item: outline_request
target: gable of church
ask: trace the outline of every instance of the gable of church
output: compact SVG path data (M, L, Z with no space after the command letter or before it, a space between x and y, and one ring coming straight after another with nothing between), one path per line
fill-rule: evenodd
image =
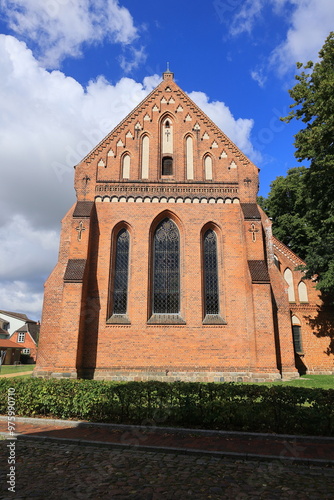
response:
M255 202L258 185L258 169L237 147L198 107L180 88L170 77L171 73L165 73L163 81L95 148L90 152L76 168L76 187L79 199L102 201L108 195L111 202L113 196L119 198L112 186L116 183L146 183L155 182L192 184L197 183L210 183L217 188L212 191L215 202ZM188 189L190 201L203 198L203 190ZM130 189L125 189L124 193L127 200ZM165 196L157 190L158 200ZM136 190L132 190L131 196L136 195ZM137 194L142 193L139 187Z

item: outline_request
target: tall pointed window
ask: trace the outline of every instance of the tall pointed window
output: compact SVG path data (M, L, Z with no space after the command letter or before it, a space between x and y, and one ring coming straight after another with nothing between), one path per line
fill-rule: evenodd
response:
M173 124L172 120L167 116L161 123L161 175L164 176L173 175L173 154L174 150L173 143Z
M219 314L219 305L218 282L217 248L217 240L215 232L210 228L204 235L204 286L205 314Z
M172 220L165 218L158 226L155 232L154 238L153 261L153 314L178 314L180 310L180 274L179 263L180 259L179 254L179 232L177 227Z
M141 164L141 178L146 180L149 176L149 136L145 135L142 140Z
M218 261L217 250L217 236L215 230L209 229L204 233L203 242L203 276L204 292L203 296L204 302L204 317L203 324L226 324L225 320L220 316L219 299Z
M127 311L128 283L129 253L129 245L130 241L129 232L124 228L119 231L117 236L116 243L115 269L114 274L113 304L113 315L125 315Z
M297 354L303 354L302 338L301 333L301 325L299 320L297 317L293 315L292 318L292 327L293 337L294 349Z
M187 136L186 141L186 176L188 180L193 180L194 178L194 172L193 151L193 140L191 136Z

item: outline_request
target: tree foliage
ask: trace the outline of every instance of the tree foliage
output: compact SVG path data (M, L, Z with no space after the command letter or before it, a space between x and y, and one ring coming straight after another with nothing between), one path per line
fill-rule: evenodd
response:
M305 125L295 136L296 158L301 162L305 160L309 161L309 167L294 168L288 171L287 177L279 177L272 183L270 193L267 200L262 200L262 204L274 221L274 234L306 261L309 276L318 274L318 288L333 299L334 295L334 135L334 32L331 32L319 54L319 60L316 64L310 61L306 64L297 63L297 68L302 70L295 78L298 83L288 92L294 101L289 115L281 119L287 123L294 119L302 121Z

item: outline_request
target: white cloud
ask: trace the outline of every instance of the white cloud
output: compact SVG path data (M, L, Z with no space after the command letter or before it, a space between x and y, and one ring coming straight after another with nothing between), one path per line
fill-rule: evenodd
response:
M286 73L291 67L295 67L297 61L305 63L311 60L316 61L318 58L318 53L329 33L333 29L334 9L334 2L331 0L295 0L291 3L296 7L291 18L291 26L288 31L285 39L273 52L271 58L271 64L277 68L278 72L282 75Z
M129 52L129 56L122 55L120 58L120 65L123 70L126 74L130 73L130 72L135 69L139 67L138 66L146 61L147 56L145 50L143 46L138 49L133 48L135 47L130 47Z
M68 56L77 57L81 55L83 44L93 44L107 40L126 45L134 41L139 34L134 24L131 14L125 7L120 6L118 0L3 0L2 9L5 19L11 28L16 34L33 43L36 48L36 53L41 63L48 68L57 68L63 59Z
M251 71L251 78L258 83L258 85L262 88L264 87L267 80L267 78L263 73L263 69L261 68L257 69L259 70L255 70Z
M230 34L234 36L245 32L250 34L255 27L264 9L270 6L275 14L281 18L280 22L287 23L287 32L281 43L273 50L268 59L268 63L263 65L263 71L267 71L268 65L282 76L295 67L296 61L305 62L311 60L315 61L318 57L318 53L330 31L333 30L334 8L334 0L268 0L247 0L233 18L230 29ZM258 70L254 70L252 77L261 86L263 82L263 75L259 79L260 74Z
M214 122L239 148L255 162L258 162L261 158L259 153L254 150L250 138L251 131L254 123L252 119L247 119L241 118L235 119L230 110L223 102L219 101L210 102L208 96L202 92L192 92L187 95L214 121Z
M254 24L260 15L264 5L264 0L246 0L246 1L238 12L234 17L230 27L230 34L234 36L240 34L244 32L250 33L252 31Z
M41 319L41 310L43 302L43 291L36 292L25 282L19 280L17 281L2 283L0 290L0 303L3 310L23 313L27 315L30 319L39 320Z

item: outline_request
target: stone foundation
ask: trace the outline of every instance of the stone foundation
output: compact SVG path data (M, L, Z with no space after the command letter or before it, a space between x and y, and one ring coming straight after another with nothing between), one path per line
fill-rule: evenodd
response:
M77 378L112 381L145 381L154 380L164 382L174 382L178 381L189 382L214 382L218 383L227 382L255 382L253 383L282 380L282 378L279 372L274 373L248 372L167 372L163 371L159 372L129 371L123 371L96 369L98 370L83 370L76 372L57 372L35 371L33 375L36 377L51 378ZM285 380L299 377L298 373L292 372L288 378L286 373L284 379Z

